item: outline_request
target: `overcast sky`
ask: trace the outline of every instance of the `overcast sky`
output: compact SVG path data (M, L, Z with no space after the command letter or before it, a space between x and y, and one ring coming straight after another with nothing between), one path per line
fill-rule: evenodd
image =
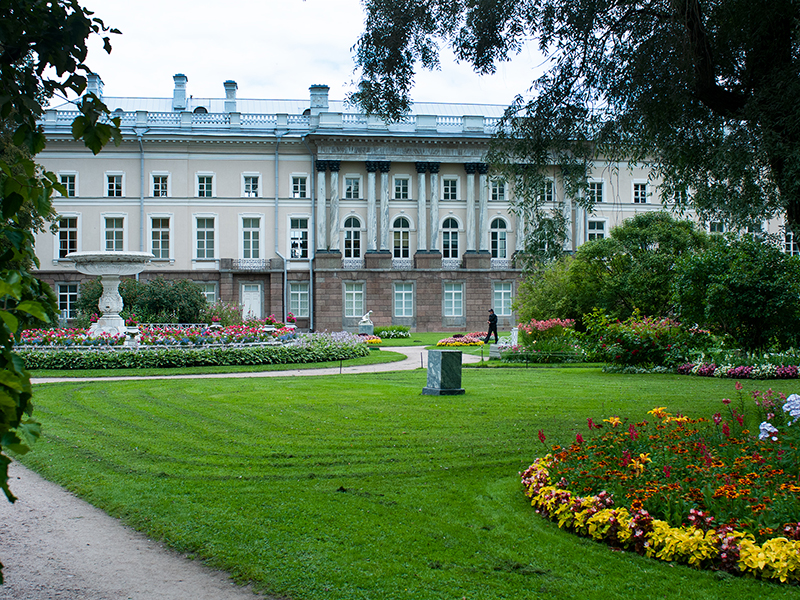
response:
M359 0L184 0L85 0L81 3L110 25L122 31L122 35L111 35L112 53L106 55L97 39L92 43L87 64L103 79L105 96L172 97L173 74L182 73L188 76L188 93L196 97L224 97L222 82L230 78L238 83L238 98L289 99L307 99L310 84L330 85L330 98L339 100L354 89L353 56L351 50L363 28L364 14ZM449 52L442 52L442 71L418 73L412 98L417 101L509 104L517 94L526 91L541 65L541 58L527 49L513 61L500 66L495 75L478 77L467 64L456 64Z

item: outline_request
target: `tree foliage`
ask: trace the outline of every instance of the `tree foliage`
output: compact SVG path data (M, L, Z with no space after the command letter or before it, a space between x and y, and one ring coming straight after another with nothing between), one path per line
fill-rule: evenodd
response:
M507 111L489 159L517 186L521 212L528 212L533 224L542 213L541 178L553 167L567 194L591 210L591 198L582 192L598 160L638 162L652 166L652 175L662 181L662 195L678 211L693 207L704 219L724 220L733 226L744 226L781 213L791 228L800 229L800 4L797 0L486 0L363 0L367 13L365 30L355 47L360 84L350 99L369 112L396 119L409 109L415 67L437 68L439 44L450 44L458 59L471 63L478 73L493 73L498 63L511 59L531 37L548 60L548 70L533 82L531 97L519 96Z
M26 452L39 435L39 425L32 419L31 384L22 360L13 351L15 337L26 320L37 319L47 322L56 309L50 289L31 274L31 266L38 265L33 247L33 235L38 223L52 215L51 195L54 189L66 194L53 173L43 172L32 158L43 149L47 140L36 122L43 113L46 102L56 94L81 94L86 86L87 37L97 34L103 36L107 51L111 47L106 33L114 33L75 0L0 0L0 110L4 145L0 162L0 325L0 487L10 501L16 500L8 486L7 466L10 462L4 451ZM120 141L119 120L109 118L108 111L96 97L87 94L79 105L80 115L73 126L74 134L96 154L109 140Z
M683 322L696 323L715 332L730 335L737 346L749 350L761 349L773 345L788 347L798 345L800 339L800 259L785 254L775 247L754 236L739 238L717 237L708 250L685 257L677 266L673 286L678 316Z

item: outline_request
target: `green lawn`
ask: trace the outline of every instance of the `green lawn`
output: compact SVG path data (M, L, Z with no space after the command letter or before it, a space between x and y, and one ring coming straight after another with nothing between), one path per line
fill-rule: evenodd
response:
M541 428L552 443L569 443L587 421L615 414L641 420L654 405L699 416L718 411L721 397L735 398L734 381L699 377L607 375L595 368L472 369L463 371L464 396L422 396L426 371L320 377L190 381L61 383L35 386L36 416L43 422L45 435L23 462L142 531L278 596L300 600L371 599L643 599L746 599L797 598L797 588L694 570L625 553L567 534L535 514L523 496L517 473L545 450L536 437ZM796 382L746 383L745 392L759 385L787 393L798 391Z

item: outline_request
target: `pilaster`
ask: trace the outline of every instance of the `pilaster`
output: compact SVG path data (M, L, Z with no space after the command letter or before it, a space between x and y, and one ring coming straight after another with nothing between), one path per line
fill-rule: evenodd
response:
M417 226L418 230L417 241L417 251L427 251L427 229L426 174L428 167L427 163L423 162L418 162L415 164L418 176L417 186L418 190L418 205Z
M389 251L389 171L392 164L387 161L383 161L378 163L381 174L381 240L380 247L381 251Z
M428 247L433 251L438 251L439 216L439 198L438 194L439 190L438 179L438 175L440 167L440 163L436 162L428 162L428 169L431 175L430 221L431 225L430 236L430 243Z
M327 200L326 172L327 166L327 161L318 161L316 162L317 180L317 196L316 201L317 205L316 220L316 251L327 251L327 241L326 237L327 231L327 212L326 208Z
M490 226L488 212L488 197L489 193L488 182L488 165L484 163L478 163L477 168L479 175L479 250L482 252L490 252L489 241L489 230Z
M340 161L327 161L328 168L331 172L330 201L330 220L329 249L333 252L339 252L340 248L339 197L339 177Z
M367 173L367 251L377 251L377 223L376 200L376 172L378 168L378 163L374 161L365 161Z

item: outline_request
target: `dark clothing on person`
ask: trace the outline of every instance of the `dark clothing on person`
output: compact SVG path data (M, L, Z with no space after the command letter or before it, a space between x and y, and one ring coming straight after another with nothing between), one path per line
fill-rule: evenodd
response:
M494 334L495 339L495 343L499 342L497 326L497 315L492 311L489 316L488 323L488 331L486 337L484 341L485 344L489 343L492 334Z

